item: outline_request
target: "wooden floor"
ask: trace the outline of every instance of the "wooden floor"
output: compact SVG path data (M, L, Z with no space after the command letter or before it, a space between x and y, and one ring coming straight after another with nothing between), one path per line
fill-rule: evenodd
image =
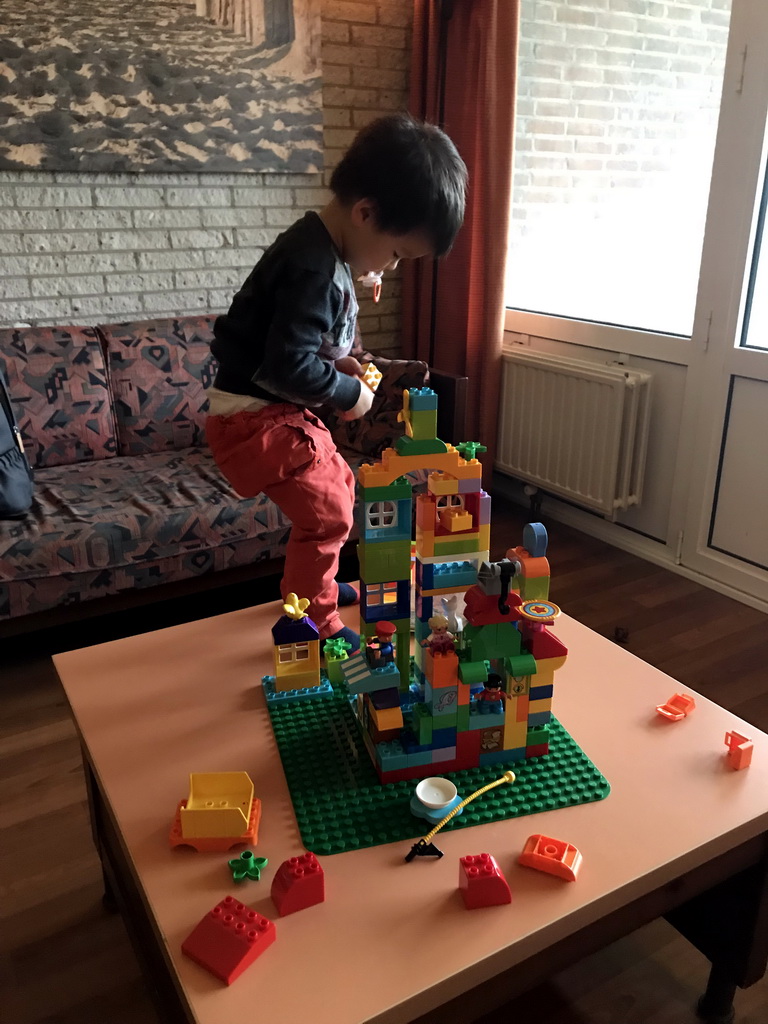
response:
M0 659L0 1018L5 1024L161 1024L153 1009L119 918L101 909L101 875L91 844L78 746L65 701L48 658L51 653L170 623L179 615L209 615L261 597L242 587L230 593L206 596L197 606L156 607L142 615L3 643ZM568 613L607 637L625 636L627 649L766 731L768 724L768 617L713 591L552 522L549 555L553 573L552 596ZM695 1024L693 1005L707 977L707 963L665 923L657 922L585 960L484 1020L483 1024L517 1021L545 1024ZM520 529L527 516L497 502L494 512L494 557L502 557L506 546L520 543ZM767 1024L768 984L764 981L737 995L737 1020L742 1024ZM266 1024L300 1024L272 1020Z

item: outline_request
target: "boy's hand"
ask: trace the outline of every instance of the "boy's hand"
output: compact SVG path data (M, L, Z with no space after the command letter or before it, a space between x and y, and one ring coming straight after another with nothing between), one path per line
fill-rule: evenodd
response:
M362 377L363 373L362 367L359 361L352 356L346 356L335 361L334 365L337 370L343 374L351 376Z
M361 381L360 394L357 403L350 409L341 413L341 418L346 421L351 421L359 418L365 415L370 409L373 403L374 397L374 393L366 386Z

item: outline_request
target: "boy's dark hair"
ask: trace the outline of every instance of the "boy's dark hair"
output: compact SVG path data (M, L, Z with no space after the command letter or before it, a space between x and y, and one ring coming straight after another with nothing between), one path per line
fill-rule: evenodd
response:
M408 113L399 113L374 120L361 130L332 174L330 188L341 202L352 203L367 198L375 204L377 228L390 234L402 235L421 230L431 240L435 256L442 256L450 250L464 217L467 169L455 146L448 136L437 126L417 120Z

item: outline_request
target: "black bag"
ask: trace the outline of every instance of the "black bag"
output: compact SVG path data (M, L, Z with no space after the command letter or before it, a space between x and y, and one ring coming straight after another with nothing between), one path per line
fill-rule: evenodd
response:
M31 506L33 495L32 473L24 452L22 438L16 422L11 404L9 391L2 372L0 370L0 518L17 518L23 516Z

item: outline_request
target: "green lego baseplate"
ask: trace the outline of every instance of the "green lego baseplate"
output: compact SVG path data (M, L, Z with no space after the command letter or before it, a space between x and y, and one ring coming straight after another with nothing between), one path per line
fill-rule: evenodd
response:
M410 814L409 805L418 779L382 784L377 776L346 693L337 688L319 699L267 705L303 843L315 855L326 855L417 838L429 831L428 823ZM508 766L515 772L516 780L511 786L502 786L479 798L445 826L446 831L604 799L610 791L609 783L556 719L549 722L550 750L547 756L444 773L436 763L434 775L450 778L462 799L500 776Z

